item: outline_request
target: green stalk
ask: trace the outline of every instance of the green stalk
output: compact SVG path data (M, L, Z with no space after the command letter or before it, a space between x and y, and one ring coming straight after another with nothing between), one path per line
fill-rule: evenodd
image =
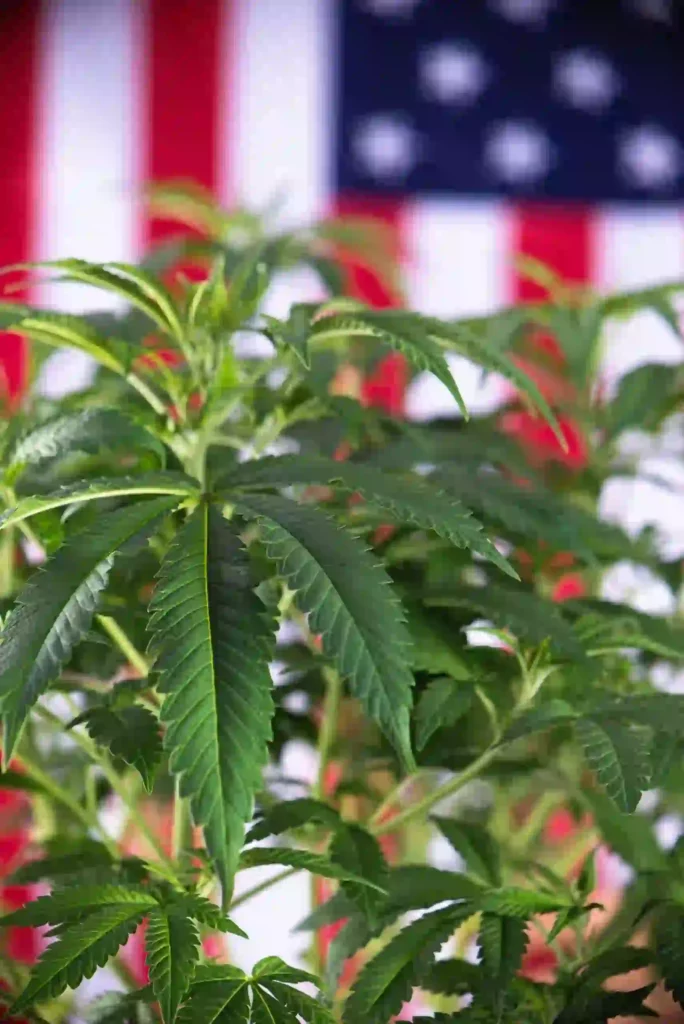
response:
M316 799L324 800L326 795L325 788L326 776L337 733L337 723L341 699L343 690L341 677L335 670L328 668L323 668L323 674L326 684L326 692L324 701L322 721L320 727L318 743L318 775L312 794Z
M124 631L112 617L103 615L97 615L97 620L102 627L129 662L136 670L142 678L146 678L149 673L150 666L148 661L142 653L138 650Z

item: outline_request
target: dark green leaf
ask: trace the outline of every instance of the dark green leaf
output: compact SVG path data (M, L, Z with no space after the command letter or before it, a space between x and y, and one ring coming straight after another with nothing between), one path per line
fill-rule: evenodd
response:
M383 891L376 883L347 870L338 864L333 863L328 857L306 851L280 847L273 848L259 847L244 850L240 858L239 866L241 870L267 865L274 865L278 864L309 872L325 877L351 881Z
M649 787L650 771L646 741L641 731L631 727L608 721L597 721L589 717L582 717L574 722L575 733L584 751L587 762L595 773L598 780L619 810L626 812L634 811L644 791Z
M248 979L239 968L226 965L200 965L196 969L191 988L177 1019L184 1024L236 1024L249 1021L249 998Z
M543 703L523 711L516 716L502 737L502 742L508 742L573 721L578 717L578 713L564 700L557 698L551 698Z
M189 987L200 955L199 936L195 923L183 913L182 908L172 906L156 907L149 915L146 936L147 963L151 982L155 996L159 1003L164 1024L174 1024L178 1010Z
M361 700L369 716L378 723L401 755L408 768L413 766L409 727L413 679L408 665L410 641L401 607L391 590L387 574L354 539L314 508L297 505L280 496L251 495L240 498L238 510L249 517L257 517L262 529L268 557L274 560L292 590L301 609L308 616L312 631L322 635L323 652L333 659L355 695Z
M338 827L329 849L330 859L345 870L372 882L383 889L387 889L388 871L386 862L378 842L370 833L360 826L352 824L343 824ZM342 888L364 916L374 923L384 898L378 891L352 881L342 881Z
M442 870L430 865L416 864L409 864L393 868L390 873L388 889L387 911L397 913L412 909L429 907L437 903L449 900L467 900L476 901L482 897L483 889L479 883L461 873Z
M393 519L431 530L460 548L467 548L492 562L516 580L517 574L484 533L481 524L458 502L416 477L392 475L351 462L343 462L312 456L287 455L276 457L269 457L240 464L233 472L219 481L219 485L229 488L257 488L303 484L327 484L362 494L367 501L378 506Z
M497 914L485 913L481 918L479 938L482 970L486 980L486 991L494 1007L500 1012L510 984L520 967L525 951L528 939L525 920L515 917L498 916Z
M479 990L483 981L483 971L481 966L461 959L436 960L420 975L419 982L421 988L429 992L447 995L462 995Z
M67 988L76 988L82 980L92 977L98 967L104 966L137 927L147 910L131 902L110 904L64 930L54 942L49 945L34 968L28 984L14 1004L12 1009L18 1012L37 1002L44 1002L59 995Z
M233 934L243 938L248 938L247 934L236 924L216 905L205 898L193 893L185 895L176 901L184 908L185 912L191 916L200 924L218 932Z
M343 1020L349 1024L384 1024L398 1012L434 955L462 921L473 912L469 905L458 907L449 906L426 914L403 929L372 959L364 965L344 1006Z
M584 795L596 820L605 841L617 854L640 873L665 872L668 864L665 854L659 846L654 834L652 824L647 817L638 814L634 815L621 812L610 798L600 791L588 791Z
M489 891L482 899L482 908L485 913L527 920L534 915L563 910L572 905L569 900L564 900L557 896L540 891L527 890L510 887Z
M128 506L110 513L79 534L62 548L45 566L34 575L19 596L17 605L4 624L0 649L0 704L4 726L3 758L9 762L30 709L68 661L74 648L88 631L102 591L107 584L110 569L117 550L143 531L150 531L158 521L175 507L178 498L165 497Z
M328 804L312 798L303 798L294 800L282 802L266 810L255 824L249 830L246 841L251 843L262 840L272 835L279 835L289 830L297 829L308 823L313 822L334 829L340 824L340 818L338 812Z
M679 908L667 907L660 914L655 925L655 946L657 962L661 972L666 989L671 992L674 999L684 1007L684 916Z
M252 817L254 794L261 786L273 711L269 666L273 624L253 590L248 558L234 530L215 508L203 504L188 519L163 561L151 605L152 650L158 655L156 667L160 674L160 689L165 695L160 716L167 727L165 739L172 771L181 777L181 793L189 798L196 823L203 828L207 848L216 866L223 889L223 903L229 900L243 836L244 823Z
M85 885L62 890L58 890L47 896L40 896L0 919L4 927L12 925L36 927L48 924L58 924L71 920L84 914L98 911L104 907L121 907L128 908L137 913L143 913L156 907L158 903L155 897L145 889L115 885Z
M162 755L162 742L158 721L154 714L146 708L137 705L119 708L104 706L93 708L82 717L90 736L98 745L107 747L114 758L119 758L138 771L148 792L152 790L155 774Z
M638 366L620 379L616 395L606 410L608 434L612 437L627 429L636 428L649 430L657 428L661 418L667 410L667 403L673 391L677 376L672 366L657 363Z
M416 726L416 748L421 751L437 729L451 726L468 712L472 704L475 692L472 686L467 682L446 677L442 677L430 681L418 700L414 714Z

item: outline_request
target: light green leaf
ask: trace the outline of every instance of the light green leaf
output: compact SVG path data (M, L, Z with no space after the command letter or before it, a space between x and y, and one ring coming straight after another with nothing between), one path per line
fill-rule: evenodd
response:
M3 758L9 762L28 714L34 704L68 661L74 648L87 633L117 550L142 531L148 531L179 502L173 497L164 497L123 507L103 517L71 540L42 568L30 580L19 596L17 605L4 625L0 647L0 705L4 726Z
M230 899L245 823L252 817L254 794L261 786L273 711L269 665L274 624L253 591L248 558L236 533L216 509L202 504L188 519L162 563L150 609L151 650L156 653L161 692L165 695L161 713L172 772L180 776L181 793L189 797L195 822L203 828L206 845L221 880L224 905Z
M333 660L354 694L361 700L369 717L378 723L400 754L408 769L414 765L410 743L409 722L413 680L410 670L410 640L399 601L392 593L388 575L353 538L314 508L298 505L280 496L250 495L239 498L238 511L250 518L257 518L261 527L268 557L273 560L295 594L300 609L309 616L309 625L314 633L321 634L324 653Z
M185 915L180 907L176 908L172 905L155 908L149 915L146 937L147 963L154 993L159 1003L164 1024L173 1024L184 996L189 988L199 957L199 934L193 921Z
M100 746L107 747L114 758L119 758L138 771L148 792L152 790L155 776L162 754L162 741L157 718L150 710L138 705L125 707L103 706L94 708L84 714L80 720L84 722L89 735Z
M110 905L75 923L61 933L55 942L48 946L33 971L28 984L12 1007L13 1011L20 1012L37 1002L44 1002L59 995L68 988L74 989L85 979L92 977L98 967L102 967L127 940L145 915L146 910L137 905L124 903Z
M416 739L416 748L421 751L437 729L451 726L468 712L474 699L474 688L466 681L443 677L430 681L418 700L415 711Z
M266 323L263 332L278 349L288 351L293 353L305 369L310 369L309 339L311 316L314 307L307 303L300 303L292 306L287 320L280 320L272 316L262 315L262 320Z
M523 920L527 920L534 915L563 910L573 906L570 900L562 900L557 896L543 892L509 887L496 890L491 890L482 898L482 910L487 914L495 914L499 916L514 917Z
M578 740L583 748L587 762L608 795L614 802L618 809L624 812L634 811L644 790L649 787L650 775L647 746L643 733L629 726L609 721L597 721L589 717L576 719L574 727Z
M106 368L121 376L125 376L128 371L128 362L136 352L124 353L125 345L112 343L80 317L58 313L35 311L11 325L11 329L34 341L58 348L72 348L84 353Z
M145 450L154 454L163 467L166 455L164 446L153 434L114 409L90 408L77 413L55 417L21 438L11 454L10 472L18 472L29 466L42 466L49 461L62 458L75 452L95 454L102 450L136 452Z
M113 262L97 264L77 259L67 259L33 264L40 267L64 272L59 280L83 283L121 296L144 313L166 333L177 339L183 339L183 327L174 300L167 288L151 273L133 265Z
M0 530L43 512L81 502L120 497L127 497L161 495L174 495L180 499L198 497L200 492L196 482L182 473L167 471L168 472L147 473L134 477L107 478L90 480L64 486L46 495L30 496L22 499L0 517Z
M360 308L352 313L338 313L321 317L311 325L311 337L318 340L335 338L368 337L385 344L402 353L419 369L431 372L448 390L456 401L464 417L468 418L468 412L461 394L447 363L442 350L434 337L433 325L417 315L394 310L373 310Z
M278 864L309 872L324 877L350 881L373 888L381 892L385 891L382 886L349 870L342 866L333 862L326 856L296 849L281 847L260 847L244 850L241 855L239 865L240 870Z
M422 529L432 530L458 547L469 549L497 565L504 572L516 579L518 575L484 533L480 523L460 503L414 476L391 475L362 465L313 456L286 455L278 457L268 457L241 464L218 482L219 487L234 488L260 488L280 486L327 484L361 494L369 503L377 505L394 520L412 524Z
M384 1024L399 1011L403 1003L410 998L411 991L433 956L461 922L473 912L470 908L450 906L430 912L407 926L386 945L377 955L364 965L344 1006L343 1017L344 1024Z
M273 835L279 835L286 831L300 828L304 825L313 822L335 830L341 822L338 812L327 803L307 797L299 799L281 802L266 810L249 831L245 841L250 843L259 841Z

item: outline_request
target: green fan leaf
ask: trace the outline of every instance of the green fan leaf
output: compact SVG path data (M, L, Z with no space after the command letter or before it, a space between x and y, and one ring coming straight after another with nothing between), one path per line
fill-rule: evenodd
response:
M619 810L614 801L601 790L592 789L584 792L584 798L588 804L606 843L624 860L642 874L659 873L668 871L668 862L665 854L658 844L651 822L647 816L639 814L629 814Z
M89 735L100 746L107 747L114 758L119 758L139 772L147 791L151 792L156 772L162 756L162 740L157 719L151 711L139 705L133 705L126 707L99 706L90 710L79 718L85 723Z
M42 467L48 462L76 452L95 454L104 449L111 451L147 451L153 454L161 466L165 464L166 454L164 445L150 432L115 409L89 408L77 413L55 417L24 436L19 440L11 455L10 472L17 472L27 467Z
M84 353L109 370L121 376L125 376L128 370L127 363L136 352L124 353L125 345L115 345L80 317L67 314L35 311L11 324L11 329L34 341L58 348L72 348Z
M23 884L46 880L55 881L65 876L75 875L96 868L112 868L115 863L110 852L104 844L89 840L85 840L74 848L69 848L67 852L60 853L29 861L18 868L11 877L14 883ZM0 783L0 787L4 787L6 772Z
M329 805L309 797L288 801L284 801L268 809L250 829L246 838L246 842L256 842L273 835L279 835L289 830L296 829L312 822L334 829L340 824L340 818L338 812Z
M543 703L523 711L515 717L505 732L502 738L503 742L508 742L546 730L553 727L571 722L577 718L578 714L566 701L559 698L551 698Z
M650 775L647 745L642 732L634 728L609 721L598 721L586 717L575 720L574 727L577 738L583 748L589 766L594 771L599 782L619 810L629 813L635 809L643 792L649 787Z
M218 907L207 899L194 893L177 898L178 905L183 907L187 914L193 918L200 924L213 930L226 934L233 934L242 938L248 938L247 934Z
M483 887L473 879L462 873L443 870L430 865L416 864L407 864L391 869L388 886L387 912L395 914L412 909L426 908L445 901L472 900L474 908L483 895Z
M277 348L293 353L305 369L309 369L311 364L309 349L309 342L311 315L314 307L307 303L300 303L292 306L287 319L283 321L271 316L262 315L262 320L266 323L263 331Z
M331 999L336 995L345 966L348 960L361 950L374 937L374 931L367 920L360 914L356 913L347 919L339 930L334 936L329 946L325 966L324 981L325 989Z
M226 1024L233 1021L238 1022L249 1022L249 996L248 979L239 968L227 965L201 965L196 968L190 991L176 1020L184 1024Z
M415 746L418 750L422 750L437 729L451 726L468 712L473 702L475 694L474 688L467 682L446 677L440 677L430 681L417 702L414 715L416 734Z
M151 985L147 987L130 992L106 992L87 1006L83 1014L83 1018L87 1024L154 1024L156 1018L149 1004L152 997Z
M392 475L351 462L341 462L314 456L285 455L277 457L268 457L243 463L218 482L221 488L260 488L278 486L328 484L362 494L367 501L377 505L396 521L414 524L420 528L432 530L458 547L469 549L495 564L506 573L517 580L517 574L484 533L480 523L458 502L428 484L413 477Z
M108 514L71 540L40 570L32 577L19 597L17 605L4 625L0 647L0 705L4 726L3 757L8 764L29 711L52 680L57 677L72 651L88 631L116 552L132 538L152 529L157 522L177 505L177 497L164 497L127 506Z
M468 411L439 344L421 317L396 310L373 310L360 308L352 313L336 313L319 318L311 326L311 338L318 340L337 338L368 337L385 344L405 355L408 360L419 369L429 371L446 387L457 403L464 417L468 418Z
M561 911L574 905L568 900L562 900L557 896L540 891L528 890L509 887L488 892L482 899L482 908L485 913L527 920L533 915Z
M335 863L325 856L307 851L282 847L270 848L264 847L244 849L239 862L240 870L270 865L281 865L308 871L319 876L354 882L358 885L368 886L381 892L385 891L382 886Z
M196 482L181 473L168 471L156 473L142 474L136 477L124 477L108 479L95 479L61 487L52 493L24 498L0 517L0 530L15 524L40 513L78 503L101 499L111 499L119 497L128 497L162 495L175 496L181 499L199 497L199 490Z
M446 995L463 995L477 990L481 987L483 980L483 971L481 965L460 959L435 960L420 976L419 983L421 988L429 992Z
M621 722L650 727L660 733L681 737L684 733L684 696L675 694L660 693L630 695L610 702L603 702L591 709L591 717L600 722Z
M283 1008L290 1012L284 1017L281 1010L278 1015L278 1020L286 1024L301 1020L308 1024L336 1024L337 1018L329 1008L309 995L291 986L275 980L267 979L267 986L273 995L276 1007Z
M455 850L464 860L468 871L485 885L497 886L501 884L501 861L499 849L490 834L481 826L448 818L434 816L433 820L441 832Z
M276 980L282 983L295 984L303 982L316 983L317 979L313 974L290 966L277 956L267 956L256 963L252 971L252 978L259 981Z
M680 660L684 658L684 629L679 625L666 619L642 613L627 605L596 599L582 598L565 602L565 610L571 614L576 613L592 616L592 623L599 623L603 628L595 631L594 645L603 649L616 649L635 648L667 658Z
M378 723L402 757L408 769L413 767L409 728L413 678L408 666L410 641L400 604L391 591L389 578L384 571L350 535L336 526L316 509L302 506L276 495L249 495L239 499L238 510L244 515L257 518L262 529L268 557L274 560L293 591L300 608L308 616L311 630L321 635L324 654L334 660L343 678L347 680L353 694L361 700L369 716Z
M678 385L678 374L674 372L672 366L660 363L650 363L638 367L623 376L620 380L615 397L606 410L607 432L611 438L628 429L652 430L657 429L661 420L670 410L671 400L675 397Z
M143 913L156 907L159 903L151 893L141 888L115 885L85 885L63 890L58 890L49 895L39 897L0 919L1 924L6 927L11 925L36 927L48 924L55 925L75 919L84 914L96 912L105 907L119 906Z
M494 1006L500 1014L510 984L520 967L527 944L526 921L517 917L506 917L491 913L484 913L481 918L479 937L482 971L485 978L485 990Z
M274 625L253 590L248 558L236 533L216 508L202 504L188 519L162 563L151 605L150 629L164 700L160 717L167 727L165 743L169 750L171 770L180 777L181 792L190 799L195 822L203 828L206 844L222 883L224 904L229 900L246 822L252 817L254 796L262 783L261 771L266 761L273 706L269 666Z
M59 280L87 284L123 297L132 305L143 312L166 333L178 340L183 339L183 327L174 300L167 288L151 273L133 265L113 262L97 264L78 259L65 259L34 264L34 266L63 272Z
M146 938L147 961L152 988L159 1003L164 1024L173 1024L184 996L188 990L199 958L199 935L195 923L184 914L182 907L172 905L155 908L149 915Z
M120 903L106 906L61 932L56 941L49 945L34 968L28 984L14 1004L12 1009L18 1013L36 1002L42 1002L58 996L67 988L75 988L85 979L92 977L98 967L104 966L137 927L148 909L132 903Z
M344 1006L343 1020L349 1024L357 1024L361 1021L368 1024L384 1024L401 1009L402 1004L410 997L411 991L433 956L461 922L473 912L470 908L448 906L428 913L406 927L363 967Z
M632 946L626 946L609 949L591 958L581 970L577 977L578 985L587 988L597 988L607 980L632 971L649 966L654 962L654 952L648 948Z
M585 660L585 654L570 625L566 622L553 604L522 588L516 589L497 586L489 583L484 587L454 582L448 586L428 590L425 596L425 603L431 606L471 609L475 615L492 620L496 626L510 629L514 635L537 646L547 640L558 653L575 660Z
M344 869L373 882L382 889L386 889L388 878L388 868L377 839L360 826L352 824L344 824L337 829L329 848L330 859ZM341 882L343 889L364 916L374 924L379 910L384 900L384 895L366 885L360 885L350 880Z

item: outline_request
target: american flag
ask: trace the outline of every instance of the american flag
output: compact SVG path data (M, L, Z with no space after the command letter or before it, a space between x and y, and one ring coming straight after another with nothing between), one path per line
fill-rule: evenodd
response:
M212 189L224 202L264 208L278 199L281 221L300 224L331 212L371 214L388 223L405 264L408 301L422 310L446 316L485 311L539 291L516 270L519 253L545 260L569 279L611 289L682 276L684 269L684 27L676 3L659 0L4 0L0 6L0 264L61 257L135 260L167 227L151 220L140 197L149 179L193 179ZM637 321L612 347L615 374L633 365L644 351L644 324ZM35 288L31 298L74 308L101 299L48 285ZM23 374L19 343L4 335L0 356L12 389L19 388ZM665 360L677 358L676 343L649 322L648 351ZM390 301L379 282L359 272L358 288L373 302Z

